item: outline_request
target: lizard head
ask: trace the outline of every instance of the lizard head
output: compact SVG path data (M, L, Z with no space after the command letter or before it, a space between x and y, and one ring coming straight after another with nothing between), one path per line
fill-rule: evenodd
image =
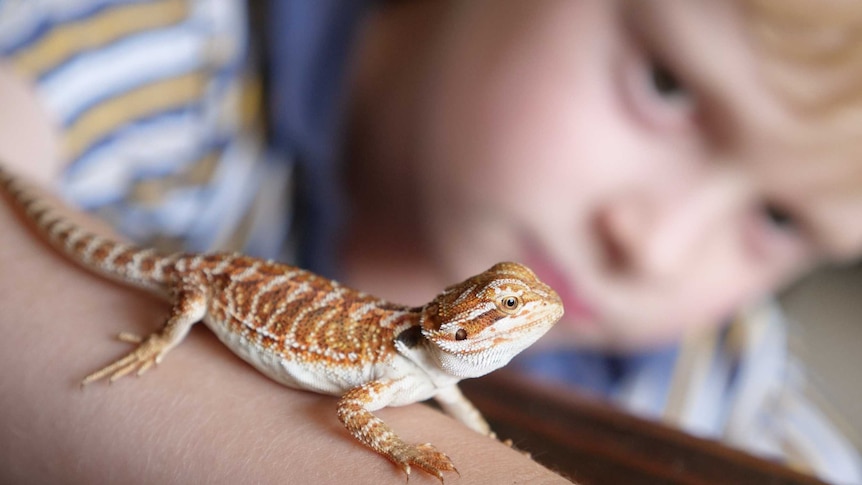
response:
M444 372L459 378L478 377L506 365L513 357L533 343L553 326L563 314L563 305L556 292L538 279L530 269L518 263L504 262L495 265L486 271L448 288L422 309L421 330L433 357Z

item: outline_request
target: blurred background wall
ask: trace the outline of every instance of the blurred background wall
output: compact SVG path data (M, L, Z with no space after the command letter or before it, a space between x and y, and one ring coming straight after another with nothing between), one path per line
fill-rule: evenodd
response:
M797 355L804 361L808 369L809 376L842 416L848 418L846 425L853 429L846 434L855 442L858 449L862 449L862 264L849 268L821 270L788 290L781 298L790 320L799 327L798 340L792 346Z

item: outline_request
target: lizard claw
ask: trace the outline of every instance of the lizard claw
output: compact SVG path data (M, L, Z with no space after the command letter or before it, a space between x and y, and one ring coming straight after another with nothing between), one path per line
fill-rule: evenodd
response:
M507 439L505 440L501 440L500 442L516 452L518 452L527 458L532 460L532 456L531 452L516 447L511 439Z
M523 450L516 447L512 439L500 440L496 434L492 431L487 435L491 438L497 440L501 443L514 450L520 453L526 457L532 460L532 454L528 451Z
M154 365L159 363L163 354L167 349L169 343L157 333L151 335L145 339L133 334L122 333L117 337L122 341L139 344L132 352L101 369L86 376L80 385L84 386L107 377L111 383L133 372L140 376Z
M406 474L408 482L411 470L411 465L415 466L436 477L440 480L441 484L444 483L443 472L448 471L453 471L460 475L449 457L435 448L430 442L418 445L405 447L392 453L392 459L399 464Z
M140 335L128 332L122 332L117 335L117 339L123 342L135 344L139 344L143 342L144 339Z

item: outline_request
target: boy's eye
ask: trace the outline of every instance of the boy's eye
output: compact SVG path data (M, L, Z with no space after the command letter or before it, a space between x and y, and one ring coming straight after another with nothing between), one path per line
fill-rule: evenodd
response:
M819 248L806 228L806 221L793 210L789 210L785 205L764 199L758 206L752 207L749 230L745 230L747 246L751 251L752 256L762 260L775 262L784 261L802 261L798 258L809 257L814 257Z
M653 129L674 131L693 127L697 104L692 92L679 76L665 64L644 53L635 53L628 61L622 77L624 98L631 110L631 113L647 127Z
M796 225L793 216L783 208L772 203L764 203L761 209L766 220L773 226L782 230L792 230Z
M657 94L667 97L678 97L687 95L685 90L673 72L672 72L664 65L656 61L651 61L650 66L650 79L653 88Z

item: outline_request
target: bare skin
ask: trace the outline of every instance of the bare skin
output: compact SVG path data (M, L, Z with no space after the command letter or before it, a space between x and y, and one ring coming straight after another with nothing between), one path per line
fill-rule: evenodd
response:
M172 353L159 368L138 380L79 388L81 377L128 350L128 345L113 339L119 329L143 334L157 327L167 308L163 302L138 291L124 289L72 266L37 240L3 202L0 208L0 307L4 308L0 318L0 367L4 372L0 387L0 483L283 483L294 480L304 483L348 482L379 483L403 481L402 472L370 451L356 445L334 417L335 398L286 389L269 381L230 353L203 329L193 331L180 351ZM563 479L503 445L474 432L422 404L383 410L379 415L403 432L405 440L431 440L447 450L457 464L462 483L565 483ZM20 94L27 91L5 72L1 74L0 105L9 106L11 95L22 109L0 111L0 151L9 169L27 173L45 185L56 168L47 155L57 143L51 137L21 136L52 133L49 120ZM91 218L77 214L70 218L101 233L110 232ZM438 483L435 478L414 473L410 483Z

